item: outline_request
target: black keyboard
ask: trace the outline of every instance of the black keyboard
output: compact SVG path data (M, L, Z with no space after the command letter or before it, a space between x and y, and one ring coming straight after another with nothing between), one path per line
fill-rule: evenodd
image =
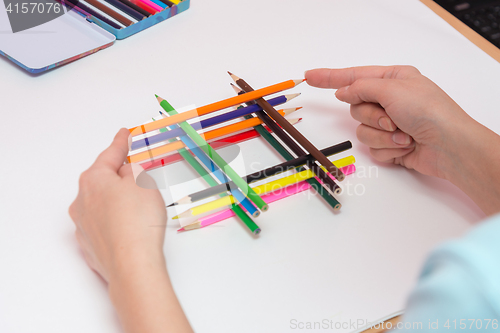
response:
M500 48L500 0L473 0L469 1L457 0L433 0L438 4L489 41L496 46Z

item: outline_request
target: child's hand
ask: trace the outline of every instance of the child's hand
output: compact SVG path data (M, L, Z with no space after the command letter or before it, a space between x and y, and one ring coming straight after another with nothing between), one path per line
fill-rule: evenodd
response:
M167 218L164 202L158 190L145 189L136 185L133 173L130 164L123 165L128 152L128 144L129 130L121 129L116 136L112 144L103 152L99 156L93 165L81 175L79 183L79 192L76 199L69 208L69 213L77 227L76 237L83 251L89 266L100 274L104 279L108 281L121 272L149 267L165 268L163 249L165 226Z
M461 130L474 121L440 88L414 68L409 66L400 66L386 67L373 66L342 69L316 69L306 72L305 77L309 85L317 87L338 89L335 96L340 100L351 104L351 116L362 124L357 129L358 140L370 147L371 154L376 160L403 165L410 169L414 169L424 174L447 178L449 170L453 167L455 152L459 150L457 137Z

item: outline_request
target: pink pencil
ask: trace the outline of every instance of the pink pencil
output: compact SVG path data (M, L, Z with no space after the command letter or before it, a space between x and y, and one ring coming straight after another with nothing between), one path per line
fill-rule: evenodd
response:
M159 11L159 12L163 10L163 8L149 0L138 0L149 6L155 10Z
M307 181L302 181L295 184L286 187L286 188L275 191L262 196L262 199L268 204L293 195L304 191L312 187L310 185ZM212 214L201 218L197 220L197 221L182 228L178 229L178 231L186 231L194 229L202 228L210 225L224 220L231 217L235 216L235 214L232 210L228 209L223 211ZM340 169L346 176L355 172L356 169L354 163L341 168Z

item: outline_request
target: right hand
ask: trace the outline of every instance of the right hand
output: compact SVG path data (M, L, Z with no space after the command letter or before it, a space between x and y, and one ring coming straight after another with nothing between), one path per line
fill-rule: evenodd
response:
M335 96L340 100L349 103L352 117L361 123L357 130L357 136L360 141L370 147L370 153L377 160L401 165L425 174L447 179L447 171L455 165L454 152L460 150L456 136L461 134L459 128L466 128L473 120L442 90L430 80L421 74L416 68L408 66L370 66L341 69L315 69L306 72L305 77L309 85L317 87L338 89Z

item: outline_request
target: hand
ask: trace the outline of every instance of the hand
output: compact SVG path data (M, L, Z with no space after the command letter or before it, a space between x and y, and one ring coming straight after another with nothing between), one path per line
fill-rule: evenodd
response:
M134 175L138 176L143 170L139 165L124 164L128 151L129 131L121 128L110 147L101 153L93 165L81 175L79 192L76 199L69 208L69 214L77 226L76 237L84 253L87 263L109 283L109 294L126 333L134 333L193 332L176 296L168 275L163 250L164 239L167 216L164 202L158 190L144 189L136 185ZM150 177L144 173L139 177ZM132 170L134 166L141 170ZM142 179L147 182L153 179Z
M76 237L83 251L87 263L107 281L119 273L125 268L138 269L150 263L159 268L165 267L163 248L166 220L167 220L165 204L158 190L145 189L136 185L131 165L124 164L128 151L129 130L121 129L116 136L112 144L103 152L99 156L93 165L81 175L79 183L79 192L76 199L69 208L69 213L77 228ZM149 177L145 174L140 177Z
M448 95L416 69L409 66L393 66L389 67L372 66L341 69L314 69L305 73L308 84L316 87L338 89L335 96L340 100L351 104L351 116L362 124L357 129L358 140L370 147L370 153L377 160L401 165L419 172L449 180L468 194L486 214L490 215L500 211L500 149L500 136L477 122L465 113Z
M377 67L379 66L339 69L317 69L306 72L306 78L309 85L317 87L338 89L335 96L340 100L349 103L352 117L361 123L357 130L357 136L360 141L370 147L370 153L378 161L398 164L425 174L445 178L453 158L450 154L456 149L454 140L457 126L473 121L445 92L413 67L407 66Z

